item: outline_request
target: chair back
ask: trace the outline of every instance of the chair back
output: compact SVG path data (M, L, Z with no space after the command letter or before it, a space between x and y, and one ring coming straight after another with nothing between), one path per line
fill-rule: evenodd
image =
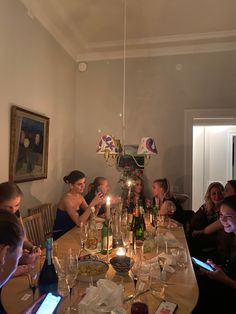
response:
M27 237L34 245L43 247L45 244L45 237L43 229L43 225L42 218L40 213L36 213L38 214L31 215L23 218L23 222L25 230Z
M29 216L37 213L41 213L43 222L43 226L44 234L45 236L53 232L53 226L55 218L55 211L51 203L45 203L47 204L42 204L28 209L28 214Z

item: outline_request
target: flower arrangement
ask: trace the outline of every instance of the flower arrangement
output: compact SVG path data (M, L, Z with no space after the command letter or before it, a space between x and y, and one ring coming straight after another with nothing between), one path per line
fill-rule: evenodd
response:
M143 169L138 169L134 167L130 166L125 166L122 170L120 178L118 182L121 183L122 195L121 193L123 202L124 204L127 199L132 187L138 179L142 179L142 178L144 175ZM128 183L130 180L131 185L129 186L128 187Z

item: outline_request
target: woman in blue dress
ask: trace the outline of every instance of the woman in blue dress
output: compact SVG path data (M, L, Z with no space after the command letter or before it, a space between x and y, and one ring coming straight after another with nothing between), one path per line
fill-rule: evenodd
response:
M102 202L103 198L103 194L99 191L88 205L82 194L84 190L86 181L84 173L78 170L74 170L68 175L64 177L64 182L68 184L70 189L68 192L63 195L59 203L54 224L54 238L56 239L71 229L75 226L80 226L81 223L86 223L89 218L92 211L91 208ZM82 209L83 212L80 216L80 211Z

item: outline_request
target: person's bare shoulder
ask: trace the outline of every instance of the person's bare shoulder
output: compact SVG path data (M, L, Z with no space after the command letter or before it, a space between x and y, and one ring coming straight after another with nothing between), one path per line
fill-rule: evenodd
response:
M75 209L79 208L84 199L82 195L75 195L68 192L68 193L65 194L60 203L62 208L62 209L66 210L70 208L74 208Z

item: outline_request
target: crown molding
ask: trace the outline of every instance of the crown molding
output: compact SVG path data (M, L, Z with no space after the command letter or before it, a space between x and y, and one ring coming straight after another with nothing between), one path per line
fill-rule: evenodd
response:
M170 44L180 42L197 41L223 39L236 38L236 30L234 29L232 30L213 32L199 33L181 34L164 36L135 39L127 39L126 44L128 46L152 45L157 44ZM123 47L124 44L123 39L119 41L94 42L86 44L86 48L89 49L113 48L116 47Z
M134 39L127 39L126 46L126 57L130 58L163 56L200 53L208 53L215 52L232 51L236 50L236 29L231 30L212 32L184 34ZM97 60L118 59L123 59L124 55L124 44L123 40L115 41L97 42L85 43L83 38L78 38L77 44L64 35L46 15L40 6L38 1L32 0L20 0L26 8L28 17L34 19L34 16L62 47L76 62Z
M131 58L150 57L161 56L182 55L186 54L209 53L217 52L236 51L236 42L219 43L199 44L194 45L174 46L156 48L152 48L146 49L147 48L135 49L131 49L126 52L126 58ZM80 54L78 55L76 60L77 62L86 61L91 61L119 59L123 59L124 54L122 50L117 51L109 52L99 52Z

